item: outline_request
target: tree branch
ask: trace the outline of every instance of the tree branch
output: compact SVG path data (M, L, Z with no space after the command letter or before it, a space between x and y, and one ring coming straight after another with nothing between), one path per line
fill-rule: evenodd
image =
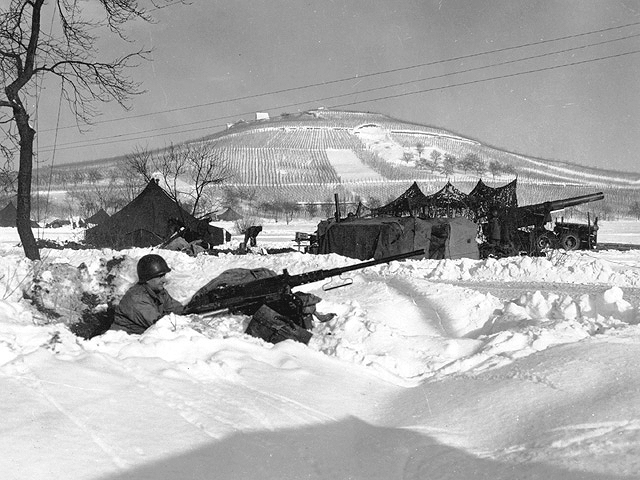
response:
M11 107L11 115L0 114L0 120L11 118L3 143L8 139L19 146L19 159L17 215L17 228L26 256L33 260L40 259L38 248L30 224L32 175L33 163L37 156L34 146L35 131L31 125L28 106L34 94L26 88L36 87L35 80L46 74L60 78L62 82L62 94L78 120L89 122L96 112L93 106L96 100L102 102L115 100L126 109L125 101L132 96L143 92L139 84L126 77L125 70L147 57L148 51L140 50L109 63L97 61L96 38L90 32L94 26L106 26L120 38L126 40L124 33L124 23L137 18L152 20L139 5L139 0L93 0L93 4L97 3L106 15L102 20L92 22L83 20L81 14L88 2L72 0L3 0L0 9L0 84L5 96L0 102L0 108ZM58 18L58 27L48 34L42 31L41 24L43 9ZM0 144L1 153L10 155L12 150Z

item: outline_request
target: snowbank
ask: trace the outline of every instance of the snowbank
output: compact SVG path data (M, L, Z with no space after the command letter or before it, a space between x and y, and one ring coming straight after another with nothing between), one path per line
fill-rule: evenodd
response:
M510 479L514 478L581 479L633 478L638 463L640 403L638 288L639 252L556 252L545 258L515 258L496 260L405 260L353 272L351 285L325 292L322 281L300 287L321 297L318 310L337 314L333 320L315 326L309 346L289 341L274 345L244 334L249 318L241 315L193 316L168 315L141 336L111 331L87 341L74 336L68 328L88 308L98 308L121 297L135 280L135 262L153 249L107 250L44 250L42 262L26 261L16 246L2 242L0 262L0 408L4 409L0 467L5 478L358 478ZM170 266L168 290L178 299L186 302L195 291L226 269L264 267L293 274L358 263L336 255L306 255L301 253L197 256L162 251Z

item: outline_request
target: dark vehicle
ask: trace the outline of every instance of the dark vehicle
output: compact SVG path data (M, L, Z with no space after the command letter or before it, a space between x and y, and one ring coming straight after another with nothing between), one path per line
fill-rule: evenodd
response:
M572 250L576 249L585 250L594 249L597 245L597 230L598 232L597 217L593 223L583 224L566 222L562 221L558 222L554 225L554 232L557 239L557 247L567 250Z

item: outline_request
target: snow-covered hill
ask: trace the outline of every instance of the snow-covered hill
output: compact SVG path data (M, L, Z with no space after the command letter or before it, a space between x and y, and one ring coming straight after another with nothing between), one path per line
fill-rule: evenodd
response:
M605 185L627 188L640 186L640 175L627 172L616 172L550 160L529 157L522 153L507 152L459 134L434 127L414 124L375 113L318 109L296 114L288 114L263 120L237 123L222 131L193 141L214 144L221 160L227 160L232 171L231 183L263 185L302 183L340 183L340 178L327 174L326 149L352 151L354 155L351 175L342 181L367 180L371 178L370 168L375 165L386 180L406 179L435 181L441 175L443 180L464 181L470 176L477 180L478 174L471 169L458 167L454 172L442 175L439 168L421 170L414 168L419 157L429 159L432 151L437 150L442 158L448 153L460 161L469 153L477 154L486 164L497 162L512 169L509 174L485 170L485 176L505 180L512 179L515 173L525 183L549 183L560 184ZM54 170L73 170L117 165L123 159L115 158L89 164L59 164ZM380 170L380 163L387 164L396 170ZM247 168L247 161L254 165L253 169ZM406 152L411 155L411 159L405 157Z

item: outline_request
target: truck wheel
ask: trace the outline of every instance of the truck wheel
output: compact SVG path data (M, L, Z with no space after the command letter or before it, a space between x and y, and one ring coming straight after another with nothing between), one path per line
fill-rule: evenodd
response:
M539 252L552 246L552 239L548 234L544 233L537 237L536 242L536 246Z
M560 243L561 247L568 251L578 249L580 244L580 240L575 233L568 233L563 235Z

